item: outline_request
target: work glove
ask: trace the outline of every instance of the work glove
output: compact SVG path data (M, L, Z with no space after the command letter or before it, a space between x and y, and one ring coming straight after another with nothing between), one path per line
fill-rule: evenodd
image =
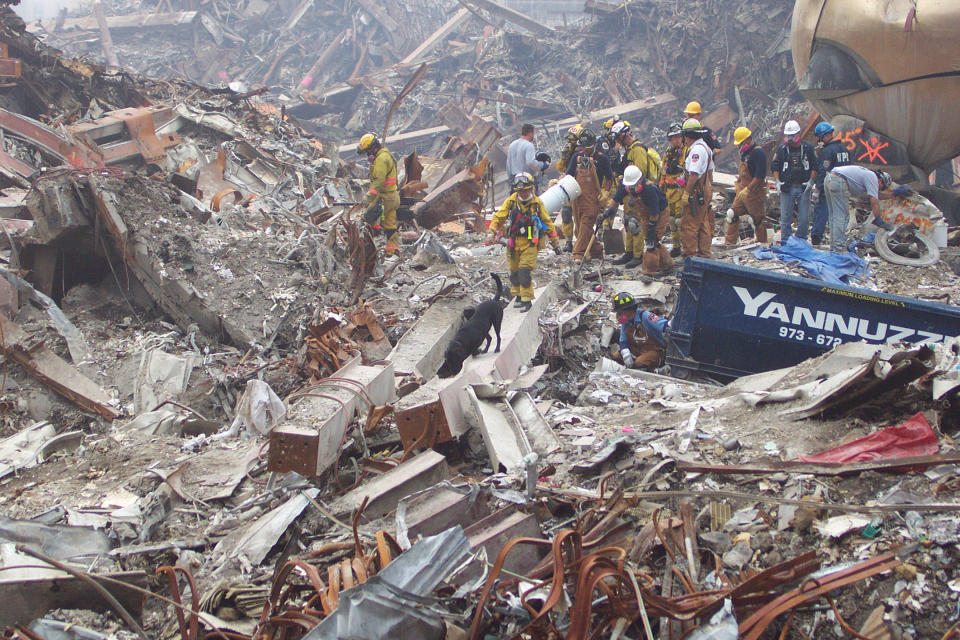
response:
M733 224L737 220L737 216L732 208L729 208L726 214L725 219L727 224Z
M494 244L496 240L495 232L487 232L484 243L487 246Z
M679 187L684 188L686 185L686 179L682 177L679 177L676 182Z
M810 198L811 204L815 205L819 202L820 196L820 190L815 187L811 192Z
M550 242L553 249L555 253L559 255L561 252L560 243L558 238L551 238Z
M905 197L909 196L913 194L913 190L909 186L903 185L899 185L893 189L892 192L893 195L898 197L902 196Z
M782 194L784 189L785 183L778 181L776 182L777 192Z
M601 216L600 221L602 222L608 219L612 219L616 214L618 207L616 206L611 206L606 209Z
M622 349L620 353L624 364L627 368L631 368L635 361L634 357L629 349Z

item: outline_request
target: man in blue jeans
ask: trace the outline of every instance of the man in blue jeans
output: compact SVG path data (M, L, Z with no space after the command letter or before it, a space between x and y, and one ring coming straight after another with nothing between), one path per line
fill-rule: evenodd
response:
M868 197L874 217L871 224L889 231L893 229L893 225L883 219L880 214L879 201L901 196L910 196L913 192L908 186L900 185L890 189L893 182L890 175L885 172L872 170L855 165L832 168L824 180L824 189L827 200L831 237L831 251L838 253L847 253L846 232L850 217L848 202L850 197L859 198Z
M785 243L792 233L793 210L797 209L797 228L796 235L803 240L807 240L810 212L810 191L817 175L814 166L816 158L813 146L800 138L801 129L798 121L790 120L784 126L784 141L778 149L771 167L773 176L777 181L780 198L781 243Z
M820 148L817 155L815 185L810 196L813 207L813 220L810 239L812 245L818 245L822 242L828 219L827 199L824 194L824 179L833 168L850 165L850 156L848 151L840 141L834 138L834 127L827 122L820 122L816 127L814 132Z

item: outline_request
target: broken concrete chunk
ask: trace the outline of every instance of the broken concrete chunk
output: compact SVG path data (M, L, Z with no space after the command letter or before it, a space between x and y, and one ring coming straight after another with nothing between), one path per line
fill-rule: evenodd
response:
M742 542L735 545L722 556L722 560L725 567L737 570L741 570L748 564L754 553L749 544Z

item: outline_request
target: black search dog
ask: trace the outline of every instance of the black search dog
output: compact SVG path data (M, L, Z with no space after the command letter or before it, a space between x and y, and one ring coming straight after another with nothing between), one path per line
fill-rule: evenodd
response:
M503 309L500 302L503 291L502 281L496 273L490 273L496 284L496 294L494 298L483 302L476 307L463 310L466 321L459 329L444 352L444 361L438 371L439 378L449 378L459 373L467 357L487 352L492 341L490 334L491 327L495 331L497 342L495 352L499 352L501 344L500 332L503 315ZM486 341L484 348L480 350L481 344Z

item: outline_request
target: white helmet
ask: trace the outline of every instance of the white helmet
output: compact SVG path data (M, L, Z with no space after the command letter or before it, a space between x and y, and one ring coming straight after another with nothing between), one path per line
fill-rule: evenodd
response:
M799 124L796 120L790 120L785 123L783 133L787 136L793 136L798 134L801 132L801 128Z
M624 170L623 181L624 187L632 187L638 183L643 177L642 171L634 165L630 165Z
M614 136L618 136L622 133L630 130L629 124L625 121L621 120L613 124L610 131Z

